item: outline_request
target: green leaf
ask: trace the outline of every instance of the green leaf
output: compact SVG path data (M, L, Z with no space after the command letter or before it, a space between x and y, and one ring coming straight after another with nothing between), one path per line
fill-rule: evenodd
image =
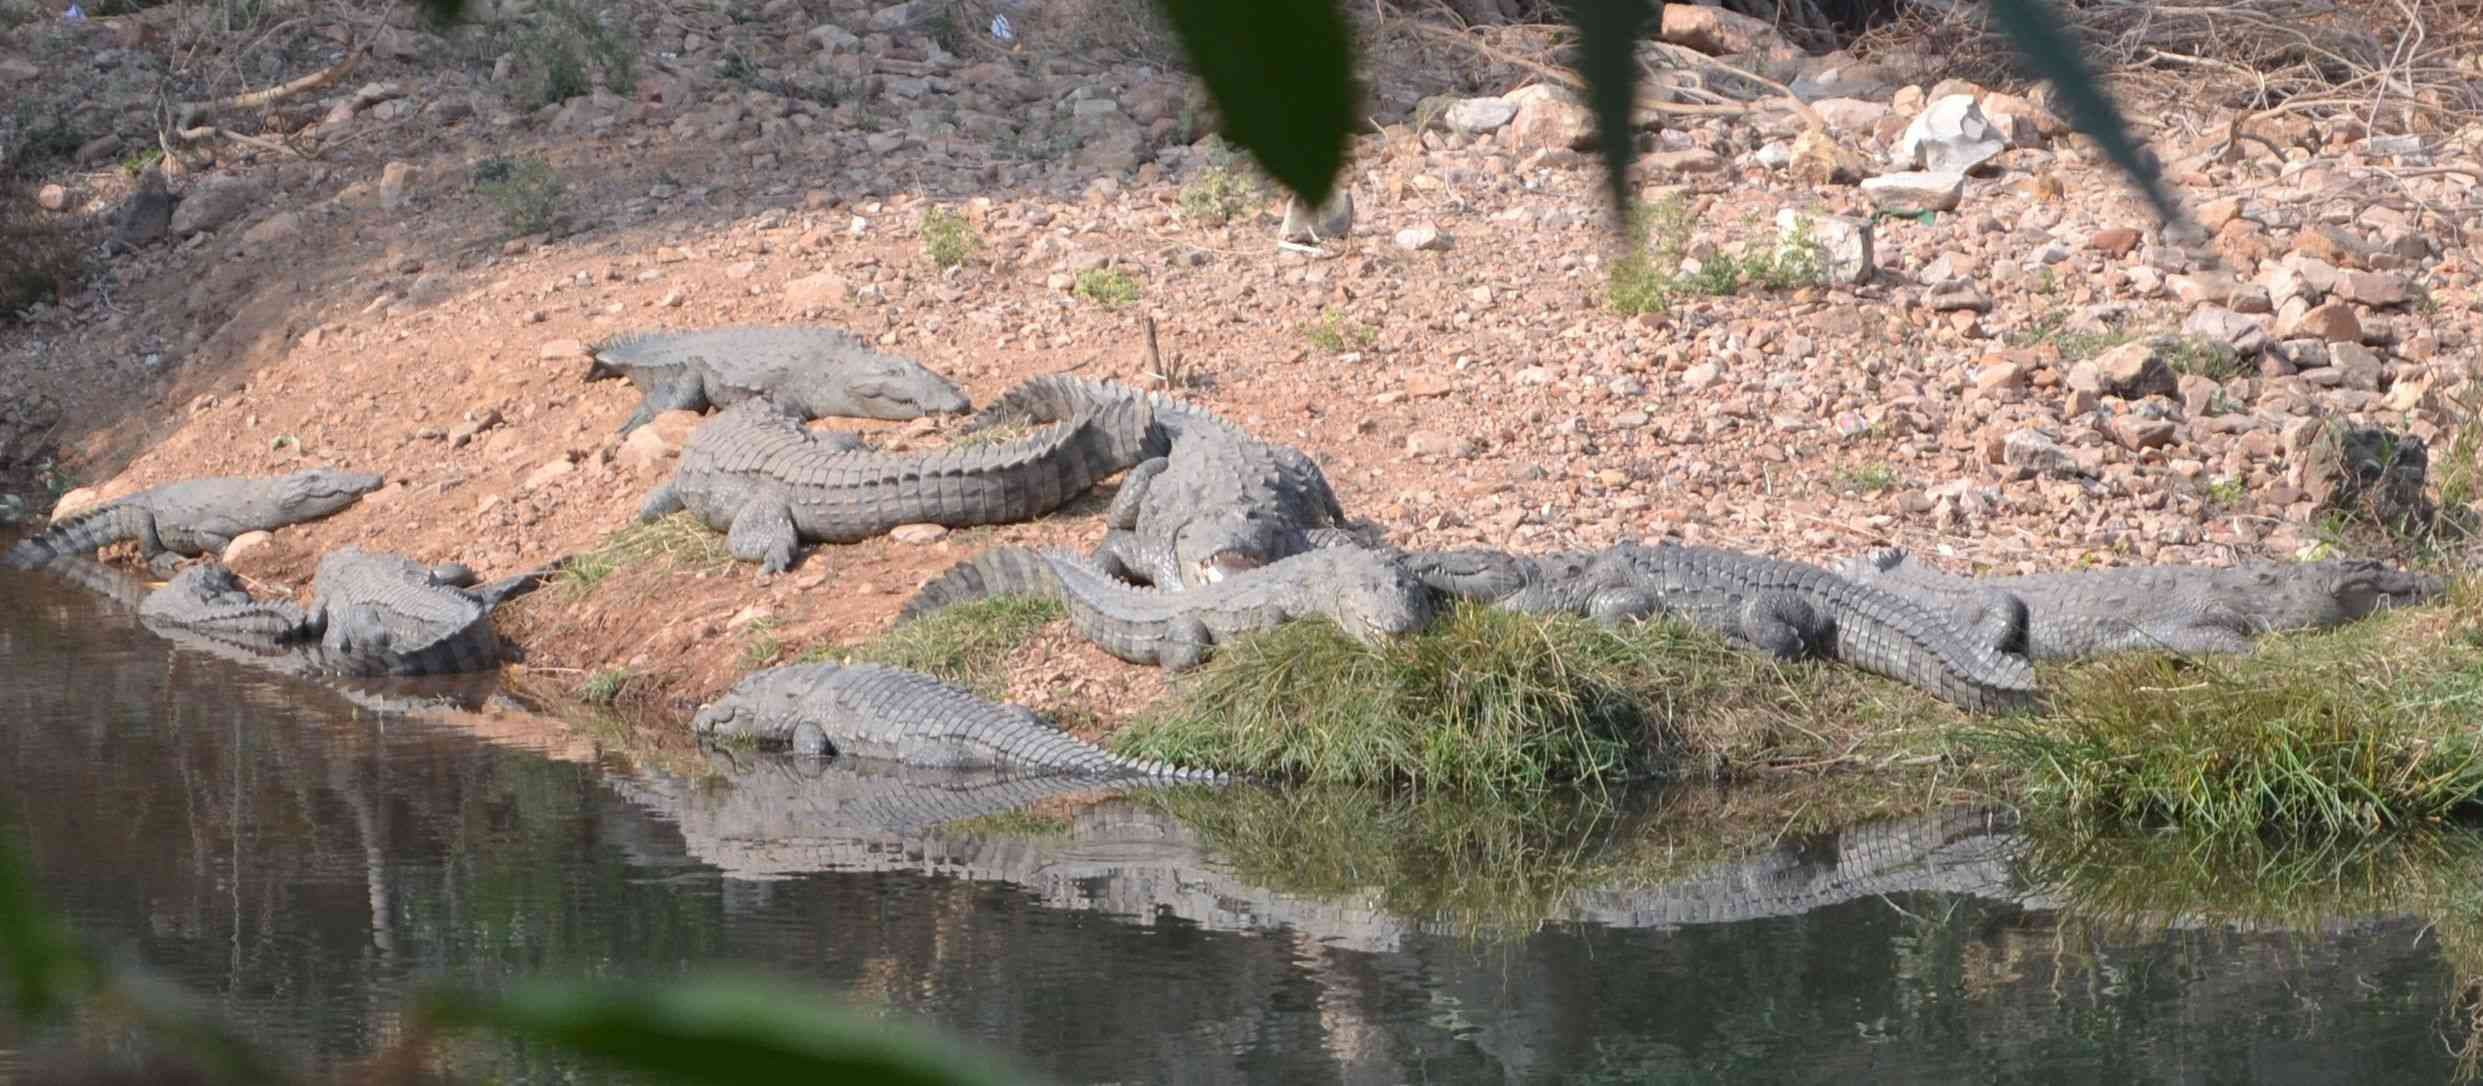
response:
M1226 135L1252 153L1261 167L1309 206L1326 203L1345 158L1356 96L1353 82L1354 50L1343 19L1330 0L1160 0L1193 67L1223 115Z
M802 990L756 979L715 977L639 986L566 981L525 981L494 997L446 990L426 996L419 1012L429 1024L451 1029L486 1029L557 1045L615 1066L677 1082L714 1084L852 1082L886 1086L968 1086L1032 1081L1000 1069L946 1037L900 1023L870 1017Z
M1587 102L1596 120L1598 150L1606 169L1608 192L1617 222L1625 222L1629 206L1628 171L1636 152L1632 123L1639 72L1635 50L1653 19L1661 14L1662 0L1565 0L1564 13L1578 35L1572 51L1572 65L1587 84Z
M2027 63L2056 88L2069 112L2068 123L2094 140L2123 172L2138 184L2166 227L2188 222L2186 214L2158 172L2143 155L2122 114L2100 84L2083 53L2047 0L1992 0L1991 13Z

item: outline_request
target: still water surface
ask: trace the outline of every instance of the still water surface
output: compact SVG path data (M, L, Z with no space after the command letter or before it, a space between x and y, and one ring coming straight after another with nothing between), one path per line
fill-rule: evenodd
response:
M47 575L0 574L0 818L20 837L47 905L199 993L301 1067L337 1077L393 1040L404 995L428 979L483 981L547 971L662 980L715 966L761 969L961 1030L1055 1081L1072 1083L2439 1082L2451 1079L2447 967L2422 915L2336 921L2307 932L2242 932L2217 923L2116 934L2066 915L2004 818L1972 811L1796 841L1737 863L1653 864L1632 849L1671 808L1593 815L1539 841L1483 818L1409 815L1366 798L1184 793L998 815L1009 789L740 758L693 777L631 766L501 713L429 719L381 714L321 687L165 643L113 604ZM516 1082L608 1080L539 1051L479 1045L457 1056L460 1069ZM957 812L994 814L957 831L925 824Z

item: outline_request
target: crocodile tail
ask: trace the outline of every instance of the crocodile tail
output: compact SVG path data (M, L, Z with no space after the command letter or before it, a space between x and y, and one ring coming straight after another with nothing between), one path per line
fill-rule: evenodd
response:
M1147 392L1117 382L1059 374L1033 377L999 396L968 420L963 431L972 432L997 426L1058 423L1076 417L1081 411L1092 411L1122 446L1135 446L1134 453L1125 448L1115 456L1127 459L1123 466L1169 453L1171 441L1188 425L1233 426L1229 422L1196 405L1161 393ZM1144 414L1130 412L1131 405L1144 405Z
M71 554L56 557L39 567L45 571L111 600L132 611L137 610L148 596L150 588L145 580L87 557Z
M39 535L22 540L0 555L0 564L15 569L31 569L41 567L65 555L89 554L110 544L137 537L142 529L136 520L144 515L142 510L124 503L110 503L78 512Z
M471 590L472 594L481 601L487 610L495 609L511 599L530 593L569 568L575 556L567 556L542 566Z
M897 620L900 625L952 605L992 597L1021 595L1060 600L1066 595L1064 586L1042 552L1023 546L993 547L954 566L923 586L902 608Z
M1970 711L2003 712L2040 706L2040 696L2032 666L2024 657L2004 651L1997 642L1970 637L1958 623L1904 596L1869 583L1828 574L1843 585L1828 596L1835 600L1838 657L1848 664L1909 683ZM1914 656L1927 653L1944 676L1925 675Z

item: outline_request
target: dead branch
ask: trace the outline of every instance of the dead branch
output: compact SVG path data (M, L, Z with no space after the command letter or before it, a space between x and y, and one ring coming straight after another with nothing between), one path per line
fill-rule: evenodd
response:
M293 95L326 86L350 70L364 50L357 44L348 42L344 57L335 64L286 83L256 91L246 92L208 101L180 103L176 111L174 128L186 133L200 113L227 109L259 109Z

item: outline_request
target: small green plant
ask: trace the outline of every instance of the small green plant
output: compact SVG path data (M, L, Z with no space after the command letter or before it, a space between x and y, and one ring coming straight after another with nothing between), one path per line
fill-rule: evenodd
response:
M2067 328L2072 315L2066 309L2054 309L2046 312L2032 324L2007 336L2005 341L2014 346L2023 347L2051 343L2059 352L2063 361L2069 363L2089 360L2112 348L2132 341L2138 337L2134 332L2117 328L2099 331L2072 332Z
M598 670L590 674L577 688L576 694L579 699L591 705L609 706L615 703L620 695L635 676L628 668L615 666Z
M1179 191L1178 205L1184 217L1209 225L1222 225L1243 214L1262 196L1258 184L1240 168L1217 164L1204 170Z
M558 582L575 595L588 592L612 574L628 566L643 562L661 562L670 568L722 569L733 562L723 536L710 530L692 513L679 512L650 523L634 524L613 533L595 548L577 555L562 570Z
M1372 329L1351 321L1334 311L1324 311L1318 321L1302 325L1302 334L1315 346L1330 353L1341 353L1368 347L1376 338L1376 332Z
M2212 480L2205 489L2205 495L2208 502L2218 508L2229 509L2241 507L2247 497L2247 489L2241 477L2228 476Z
M752 670L770 665L783 653L785 645L775 633L778 623L771 617L754 620L744 630L745 641L741 655L741 664L745 670Z
M535 21L516 35L511 48L522 70L521 99L536 106L554 105L593 91L590 66L601 68L607 85L616 93L627 94L634 90L638 47L626 30L626 18L623 12L595 10L576 0L550 0L541 7Z
M994 597L951 606L906 623L871 642L852 649L821 647L801 656L803 662L837 659L905 668L964 685L988 697L1005 696L1007 656L1043 626L1066 613L1057 602L1027 597Z
M2236 352L2225 344L2197 335L2164 336L2158 345L2158 354L2175 373L2221 381L2247 373Z
M157 166L164 156L161 148L143 148L131 152L120 159L117 165L121 172L127 176L134 178Z
M1839 469L1837 479L1840 489L1850 492L1864 494L1877 494L1896 486L1899 478L1893 466L1884 462L1865 465L1849 466Z
M1073 295L1111 308L1135 302L1140 296L1139 284L1127 271L1117 268L1092 268L1078 274L1073 285Z
M503 224L514 237L549 231L556 223L566 195L565 184L547 163L535 158L514 159L493 158L477 165L475 173L480 191L499 208Z
M934 208L924 214L921 228L926 254L936 266L944 270L960 266L981 250L983 242L962 215L948 209Z

